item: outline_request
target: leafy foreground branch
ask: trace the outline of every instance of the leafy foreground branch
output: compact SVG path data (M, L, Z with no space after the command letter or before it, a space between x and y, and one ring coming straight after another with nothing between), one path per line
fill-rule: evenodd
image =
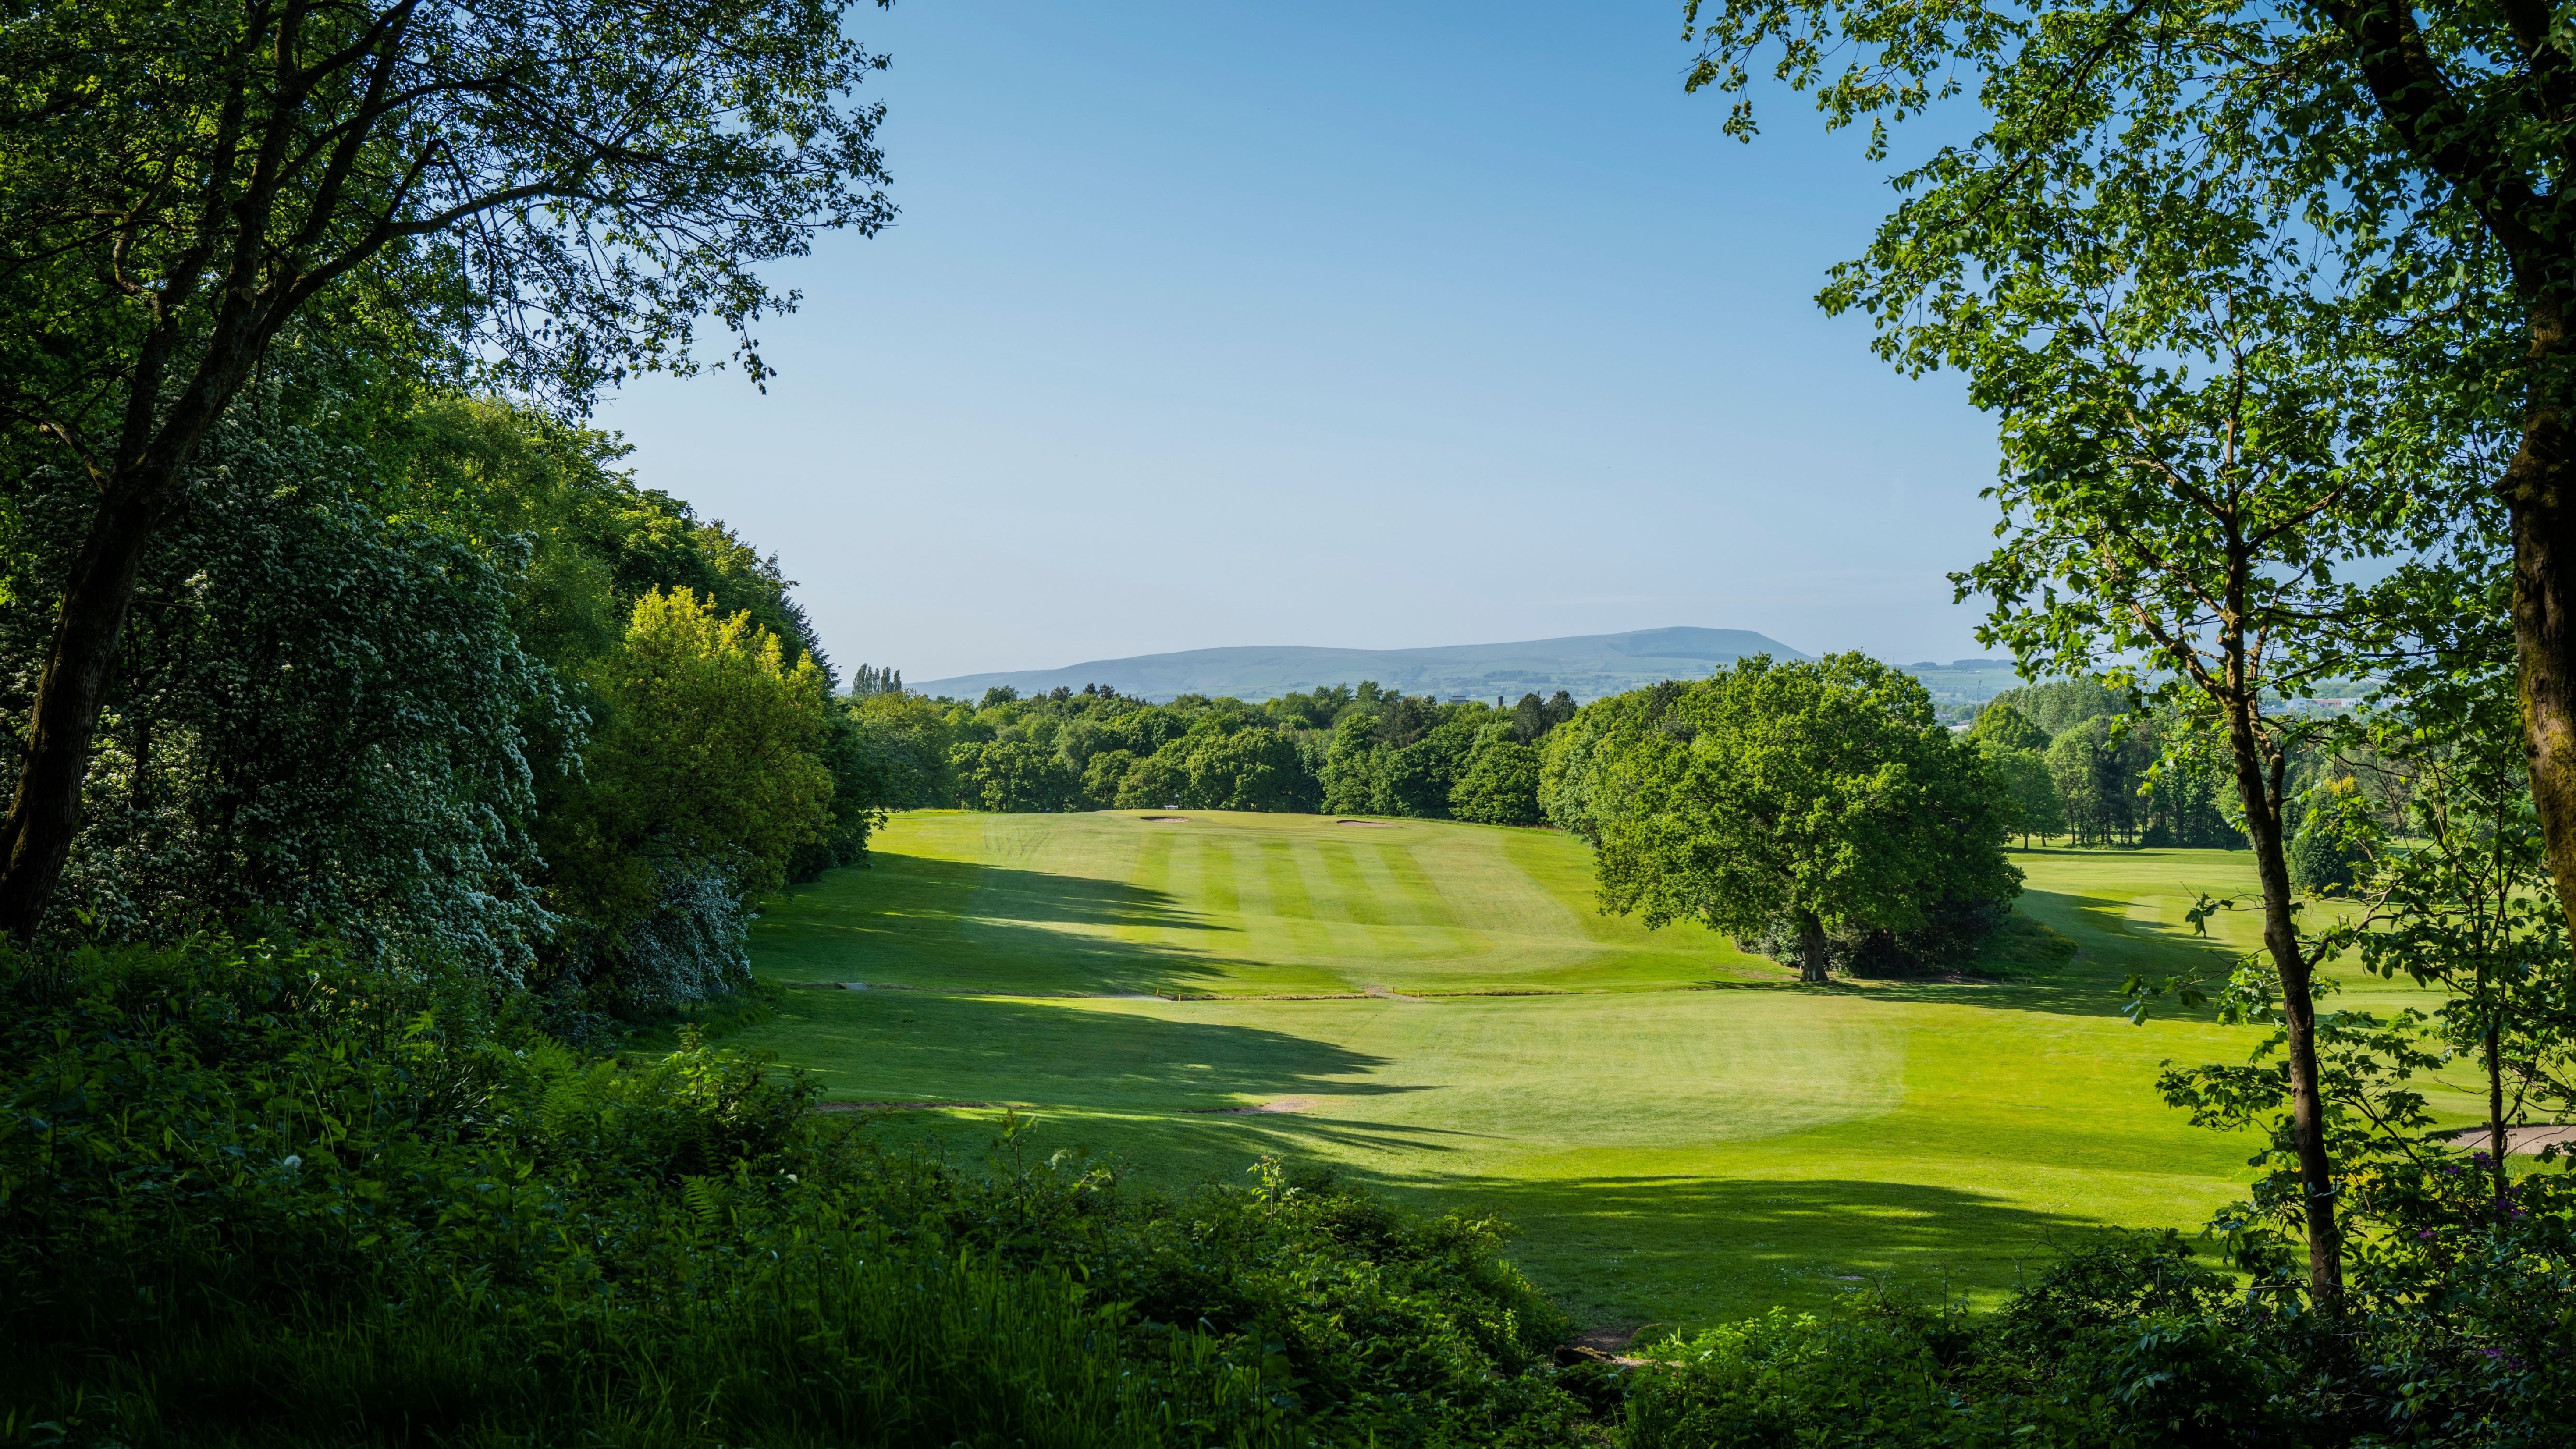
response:
M0 1439L19 1444L1247 1445L2544 1444L2576 1409L2576 1374L2557 1351L2576 1318L2576 1244L2554 1214L2406 1239L2369 1258L2332 1333L2301 1308L2295 1283L2240 1288L2167 1239L2113 1237L2071 1256L1992 1317L1872 1300L1825 1319L1772 1317L1659 1344L1642 1365L1551 1354L1570 1324L1497 1254L1497 1223L1411 1217L1334 1183L1262 1171L1257 1187L1153 1198L1086 1163L1005 1161L983 1173L890 1152L811 1109L812 1087L695 1043L655 1064L621 1065L575 1055L474 994L355 966L318 946L208 945L6 968L0 1062Z

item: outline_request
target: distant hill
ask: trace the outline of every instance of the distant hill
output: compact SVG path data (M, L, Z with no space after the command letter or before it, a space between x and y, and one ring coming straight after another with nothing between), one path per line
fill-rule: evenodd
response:
M1407 693L1488 698L1565 690L1580 702L1663 680L1705 677L1721 664L1762 652L1785 660L1811 657L1756 632L1677 627L1535 641L1413 649L1373 650L1283 646L1218 648L1086 662L1060 669L979 674L913 683L911 688L929 694L974 699L993 686L1010 686L1025 695L1095 683L1154 701L1191 693L1259 700L1298 690L1370 680Z

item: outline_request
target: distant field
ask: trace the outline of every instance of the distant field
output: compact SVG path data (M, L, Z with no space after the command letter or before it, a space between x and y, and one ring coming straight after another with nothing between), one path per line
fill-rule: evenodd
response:
M1796 988L1781 969L1693 926L1650 932L1592 909L1589 849L1563 834L1419 821L1347 826L1322 817L1194 813L1180 822L1123 813L1029 816L921 812L892 821L869 868L838 872L767 915L754 934L756 968L795 990L788 1013L738 1038L817 1072L835 1099L1010 1104L1038 1115L1029 1143L1120 1156L1149 1181L1238 1180L1262 1152L1331 1165L1426 1207L1503 1211L1522 1229L1513 1256L1580 1314L1600 1322L1699 1322L1823 1298L1876 1276L1990 1294L2072 1235L2102 1224L2193 1227L2238 1189L2249 1145L2191 1129L2150 1090L2158 1061L2240 1055L2244 1034L2188 1020L2132 1027L2116 1014L2118 979L2204 951L2183 922L2194 892L2247 889L2246 856L2212 851L2015 853L2031 880L2021 908L2081 948L2067 966L2022 983ZM889 1112L869 1130L979 1152L996 1110ZM2223 944L2252 945L2254 921L2222 918Z

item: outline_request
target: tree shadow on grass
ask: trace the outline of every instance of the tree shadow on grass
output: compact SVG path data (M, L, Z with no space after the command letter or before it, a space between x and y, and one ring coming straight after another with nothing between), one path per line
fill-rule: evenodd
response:
M1039 924L1083 924L1207 930L1207 923L1168 892L1106 878L881 852L872 853L870 866L835 870L795 893L798 914L825 918L850 913L981 917Z
M1169 1112L1119 1115L1040 1108L1028 1110L1037 1146L1071 1145L1154 1186L1171 1190L1202 1183L1240 1184L1244 1169L1265 1156L1349 1164L1353 1156L1395 1162L1468 1149L1488 1140L1478 1134L1431 1126L1361 1120L1333 1115L1329 1108L1280 1113L1232 1114ZM930 1129L954 1141L987 1126L951 1120L949 1127ZM1351 1168L1353 1179L1379 1182L1380 1176L1364 1168ZM1398 1092L1434 1089L1398 1086L1380 1090Z
M1432 1193L1439 1202L1501 1212L1519 1231L1511 1253L1536 1282L1581 1315L1599 1321L1709 1322L1756 1313L1776 1305L1812 1306L1874 1284L1927 1294L2004 1292L2065 1250L2105 1230L2098 1222L1959 1188L1916 1183L1834 1179L1794 1180L1653 1176L1595 1176L1544 1181L1415 1177L1379 1184L1398 1193Z
M870 868L835 871L765 915L753 934L754 953L763 972L791 981L869 982L966 991L1168 994L1196 989L1263 964L1179 945L1121 938L1106 931L1208 932L1216 928L1170 893L1105 878L879 853Z
M2129 900L2025 889L2018 908L2031 919L2050 925L2076 942L2075 958L2051 967L2022 967L2003 977L1952 982L1935 979L1874 980L1864 988L1874 999L1966 1005L2064 1015L2110 1017L2119 1015L2125 1003L2121 985L2130 973L2156 978L2200 967L2205 974L2224 974L2237 952L2222 941L2194 936L2188 930L2127 919ZM2161 1004L2158 1015L2206 1018L2210 1012L2180 1012L2169 999Z
M1377 1096L1431 1088L1374 1079L1395 1061L1294 1033L1250 1026L1018 1000L888 992L798 993L780 1019L743 1036L746 1044L776 1050L784 1063L813 1070L832 1098L867 1101L983 1101L1142 1114L1206 1111L1283 1098Z

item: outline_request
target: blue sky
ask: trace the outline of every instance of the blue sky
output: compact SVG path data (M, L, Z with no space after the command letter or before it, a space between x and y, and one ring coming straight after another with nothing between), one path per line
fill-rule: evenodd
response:
M1911 382L1871 357L1865 320L1825 318L1811 300L1831 262L1861 250L1891 194L1854 133L1827 136L1804 101L1773 103L1754 146L1722 138L1723 100L1681 93L1690 58L1674 3L1034 3L1030 0L911 0L853 12L853 30L894 61L877 86L900 221L875 239L834 236L778 275L806 300L760 333L777 378L764 397L732 373L635 383L598 417L636 445L636 472L778 553L838 662L893 664L913 679L1235 643L1407 647L1686 625L1756 629L1804 650L1860 648L1897 662L1974 655L1975 606L1952 607L1945 576L1991 547L1993 433L1950 374Z

